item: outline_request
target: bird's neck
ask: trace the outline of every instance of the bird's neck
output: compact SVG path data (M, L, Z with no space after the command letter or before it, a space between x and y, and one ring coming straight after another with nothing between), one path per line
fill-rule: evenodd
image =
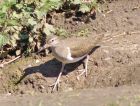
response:
M55 48L61 45L58 45L61 43L56 43L56 44L51 46L51 48Z

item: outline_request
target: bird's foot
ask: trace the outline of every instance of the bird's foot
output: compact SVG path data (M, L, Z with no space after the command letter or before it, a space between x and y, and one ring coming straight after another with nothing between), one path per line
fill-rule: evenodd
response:
M57 79L56 82L48 86L51 87L52 87L52 89L51 93L53 93L54 92L56 88L58 88L60 81L61 80Z
M87 70L85 69L80 69L82 70L77 70L81 72L77 77L77 80L81 80L80 79L79 77L83 75L85 72L85 77L87 77Z
M67 70L64 69L63 72L64 76L65 75L67 74Z
M64 72L64 68L65 64L62 64L62 67L57 79L56 79L55 83L50 86L53 87L51 92L52 94L57 87L58 89L59 82L60 84L60 80L63 70Z

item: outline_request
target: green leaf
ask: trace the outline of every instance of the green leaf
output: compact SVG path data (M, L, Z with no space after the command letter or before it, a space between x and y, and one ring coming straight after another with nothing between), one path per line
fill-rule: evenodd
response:
M60 0L46 0L42 6L40 7L40 11L43 11L47 13L48 11L52 11L51 10L60 8L61 5L62 7L63 2Z
M33 12L33 8L31 7L26 7L28 6L24 7L24 10L27 12Z
M8 26L18 26L19 24L17 20L13 19L9 19L9 21L7 18L6 22Z
M38 24L37 23L33 18L29 18L31 19L28 19L28 23L33 26L34 25Z
M23 8L23 4L16 4L16 7L19 9Z
M85 4L81 4L80 7L79 11L83 12L83 13L91 11L90 10L90 8Z
M42 19L42 18L46 13L47 12L36 10L35 9L35 14L36 14L38 19Z
M2 11L3 13L8 12L6 11L10 8L9 7L5 5L2 7Z
M12 15L12 18L21 19L23 15L24 14L18 14L14 11Z
M30 4L34 2L37 3L41 1L39 0L23 0L26 2L24 3Z
M93 7L97 7L98 5L97 0L92 0L91 7L92 8Z
M6 22L5 21L4 19L0 19L0 25L2 25Z
M20 35L20 39L23 40L25 40L29 38L28 34L24 33L21 33Z
M55 32L56 32L56 35L61 36L62 36L66 37L67 35L67 33L65 29L61 28L57 28Z
M43 31L46 35L50 35L51 33L55 32L55 28L53 26L46 23L45 25L45 29L44 27Z
M0 19L5 18L6 14L7 13L3 13L1 10L0 13Z
M0 35L0 48L6 44L7 44L9 40L7 36L5 35Z
M18 31L22 31L20 30L24 27L20 26L11 26L17 31L14 33L20 32Z
M16 47L17 45L16 40L13 36L10 40L10 45L11 43L12 47Z
M7 12L7 10L9 10L12 6L12 5L16 4L16 0L5 0L1 3L0 8L2 12Z
M18 0L5 0L12 4L16 4L16 1Z
M82 3L81 0L75 0L71 2L74 4L81 4Z
M13 36L15 40L19 40L20 39L18 34L16 33L14 33Z
M51 2L60 2L62 0L48 0Z

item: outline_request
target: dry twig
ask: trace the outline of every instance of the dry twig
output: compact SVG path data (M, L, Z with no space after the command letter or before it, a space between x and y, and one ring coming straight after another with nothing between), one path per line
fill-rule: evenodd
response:
M0 68L1 68L5 67L3 66L6 65L13 62L14 61L20 58L22 56L17 56L17 57L7 62L0 64Z

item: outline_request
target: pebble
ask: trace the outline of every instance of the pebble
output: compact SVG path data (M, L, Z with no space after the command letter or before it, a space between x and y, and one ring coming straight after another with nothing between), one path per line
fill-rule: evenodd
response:
M37 63L41 62L37 59L36 62Z

